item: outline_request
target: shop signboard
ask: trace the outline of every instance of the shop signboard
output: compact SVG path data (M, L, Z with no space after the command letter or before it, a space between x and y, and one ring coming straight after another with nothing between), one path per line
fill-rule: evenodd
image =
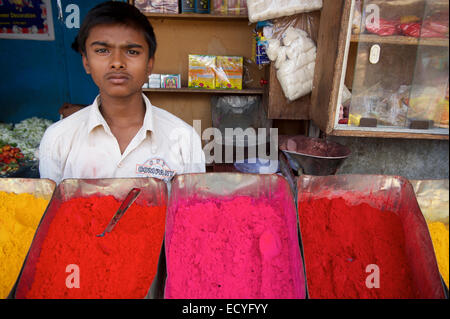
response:
M51 0L0 0L0 38L11 39L45 40L51 41L54 40L54 32L52 15Z

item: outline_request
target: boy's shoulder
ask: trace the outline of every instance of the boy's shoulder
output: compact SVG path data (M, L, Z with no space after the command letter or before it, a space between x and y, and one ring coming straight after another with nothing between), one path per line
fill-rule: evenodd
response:
M177 129L186 129L191 130L194 128L180 118L170 112L156 106L152 105L153 109L153 114L155 121L154 120L155 125L158 125L158 128Z
M48 127L45 133L47 135L51 135L57 137L66 137L68 134L71 135L73 134L81 128L85 126L89 116L92 105L90 105L74 113L69 116L54 123Z

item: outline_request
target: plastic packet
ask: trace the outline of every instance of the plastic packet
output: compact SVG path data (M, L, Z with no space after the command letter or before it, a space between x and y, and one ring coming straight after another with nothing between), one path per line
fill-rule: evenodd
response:
M218 128L223 135L225 144L235 144L234 137L235 136L227 137L226 133L226 129L229 128L235 129L240 128L244 131L250 128L254 130L255 134L258 134L258 129L263 128L266 130L266 136L268 136L272 125L272 121L268 119L264 108L261 102L261 97L257 96L215 96L211 98L212 126Z
M316 36L319 24L317 15L311 14L304 14L290 17L273 20L273 36L268 41L267 55L274 65L277 70L277 77L285 96L289 101L293 101L310 93L312 89L316 56L316 45L311 35Z
M243 57L239 56L216 56L216 89L242 89L243 69Z
M364 32L365 30L365 25L363 17L362 5L361 0L356 0L355 3L355 8L353 13L352 26L352 34L359 34Z
M211 10L213 14L218 15L232 15L245 16L248 14L247 5L247 0L211 0Z
M214 89L229 89L242 90L244 80L244 58L241 56L225 56L203 55L189 55L189 75L188 86L191 88ZM244 81L252 81L248 74Z
M134 0L134 4L141 12L148 13L179 13L178 0Z
M247 0L248 12L250 22L254 22L267 20L281 17L290 16L300 13L309 12L321 9L322 7L322 0Z
M216 56L208 55L189 55L188 87L192 88L215 89L215 76L216 60Z

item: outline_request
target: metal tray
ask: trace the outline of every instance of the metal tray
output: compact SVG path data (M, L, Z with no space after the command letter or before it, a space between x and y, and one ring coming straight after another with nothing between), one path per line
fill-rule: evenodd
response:
M54 191L56 186L55 182L49 179L20 178L0 178L0 191L19 194L24 193L28 193L41 198L48 200L50 200Z
M445 289L441 281L437 263L427 225L419 206L412 186L408 180L399 176L369 175L346 175L316 176L302 175L298 180L298 211L300 211L303 202L319 198L336 198L344 196L350 204L355 205L366 203L377 209L391 211L397 214L402 221L405 239L406 254L409 261L416 285L420 292L422 298L429 298L438 299L445 298ZM381 197L385 201L374 200ZM305 274L308 280L308 268ZM351 192L352 196L347 195Z
M170 258L168 251L173 233L174 222L177 214L178 204L181 199L201 199L216 198L220 199L232 196L249 196L255 198L266 197L283 212L290 241L292 242L290 255L292 256L291 270L297 274L295 285L297 290L296 295L305 298L307 294L306 284L303 261L299 241L298 223L295 204L291 190L287 181L281 176L274 174L253 174L231 173L206 173L204 174L189 174L179 175L175 177L172 183L171 192L167 213L165 243L165 253L168 270L170 267ZM165 289L170 289L170 275L166 279Z
M11 297L18 298L24 298L26 291L30 289L35 273L35 266L38 260L43 243L52 221L60 206L64 202L73 198L82 197L86 197L94 195L113 195L117 200L122 201L132 187L138 187L142 189L141 195L136 200L137 204L143 206L153 205L154 206L166 206L168 198L166 185L162 180L151 178L111 178L109 179L67 179L60 183L54 192L48 207L41 221L16 284L10 294Z

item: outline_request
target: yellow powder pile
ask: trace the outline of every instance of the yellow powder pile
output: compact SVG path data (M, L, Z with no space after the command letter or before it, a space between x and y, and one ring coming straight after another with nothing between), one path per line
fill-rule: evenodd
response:
M12 288L15 283L34 236L36 230L42 216L48 204L48 200L41 199L27 193L19 194L0 192L0 298L3 299L7 297Z
M433 222L428 224L429 229L433 244L438 264L439 270L448 288L449 282L449 231L442 222Z

